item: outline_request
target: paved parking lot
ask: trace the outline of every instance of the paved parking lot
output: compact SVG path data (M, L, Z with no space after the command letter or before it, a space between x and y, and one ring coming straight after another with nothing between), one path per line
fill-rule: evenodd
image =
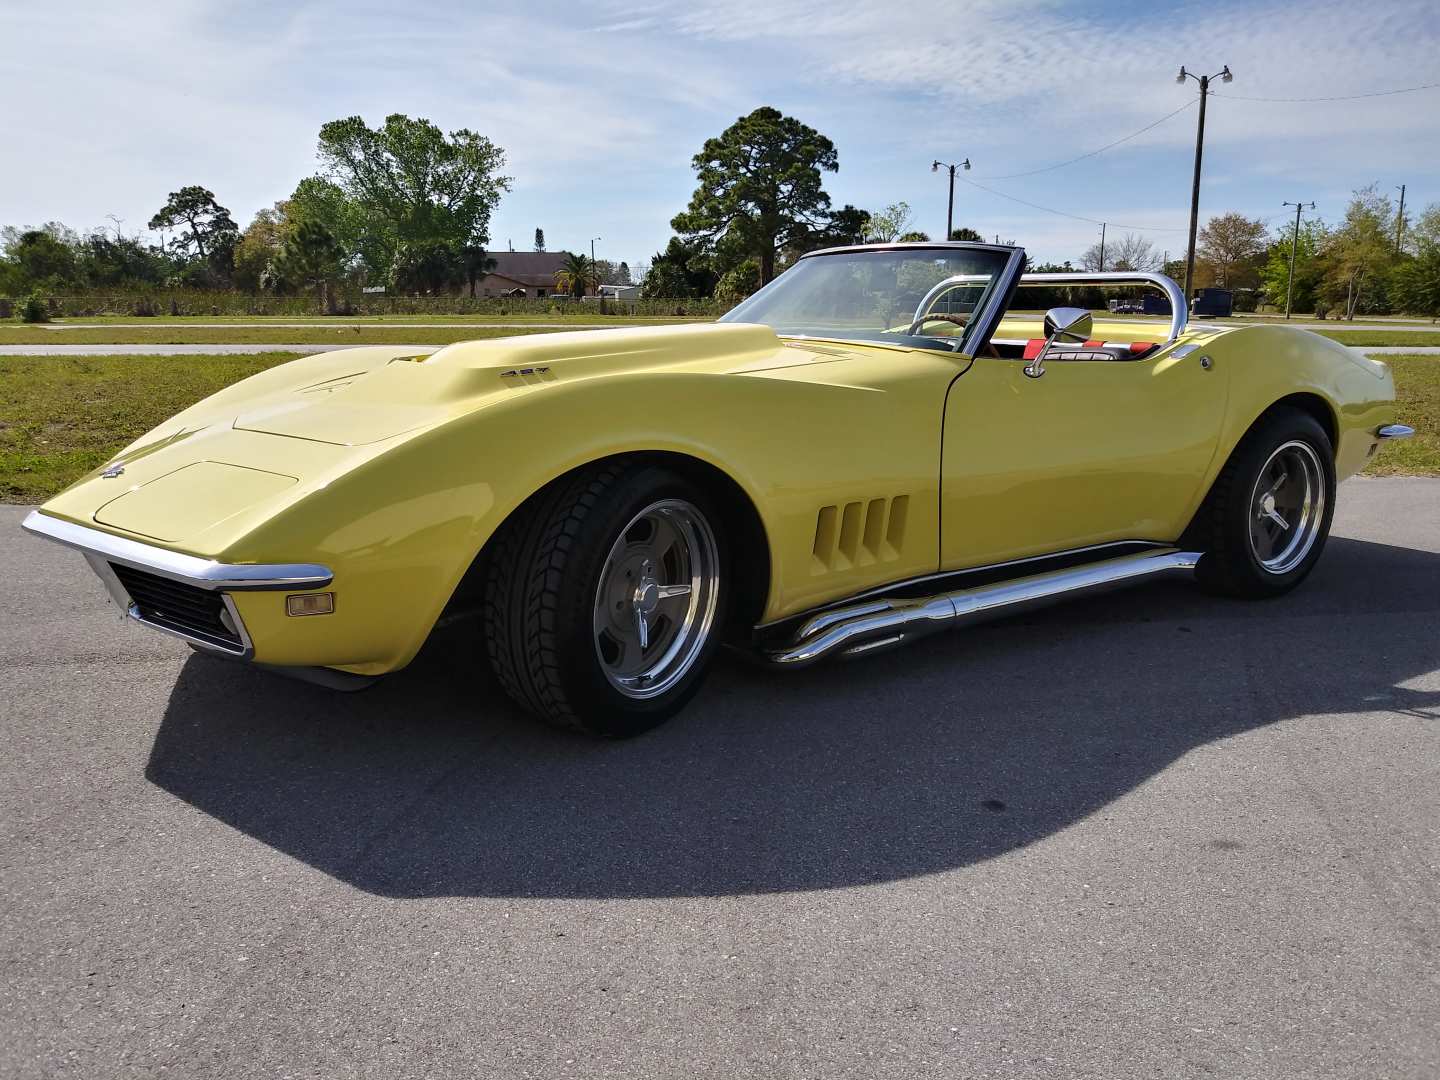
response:
M466 623L450 627L407 672L348 697L204 657L158 635L117 625L78 555L17 534L22 508L0 508L6 572L0 580L0 682L6 752L0 759L0 1072L5 1077L946 1077L1436 1077L1440 1058L1440 481L1355 480L1342 487L1336 535L1312 581L1290 599L1258 605L1214 600L1174 581L936 639L870 661L777 675L727 658L694 708L652 737L604 746L532 727L496 695Z

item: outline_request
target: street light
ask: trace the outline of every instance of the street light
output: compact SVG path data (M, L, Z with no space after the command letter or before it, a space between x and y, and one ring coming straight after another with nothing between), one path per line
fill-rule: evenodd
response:
M945 236L947 242L951 239L953 231L953 215L955 175L957 168L962 168L967 171L972 167L967 157L960 165L944 163L937 160L932 161L932 173L937 172L942 168L948 169L949 179L949 197L947 209L947 226Z
M1211 80L1218 77L1226 84L1234 80L1227 64L1220 72L1211 75L1197 76L1182 65L1176 79L1177 84L1183 84L1187 78L1195 79L1200 87L1200 100L1192 191L1192 200L1184 288L1187 305L1190 301L1193 278L1198 218L1198 209L1206 104Z
M1296 210L1296 216L1294 230L1292 237L1292 248L1289 267L1289 275L1287 283L1287 297L1285 313L1285 318L1289 320L1291 313L1294 275L1298 242L1298 231L1303 208L1315 209L1316 204L1312 201L1307 204L1302 202L1293 203L1286 201L1281 204L1286 207L1294 206Z
M598 272L595 255L595 243L604 237L595 237L590 240L591 252L591 273L595 280L594 282L597 296L599 295L601 282L599 280Z

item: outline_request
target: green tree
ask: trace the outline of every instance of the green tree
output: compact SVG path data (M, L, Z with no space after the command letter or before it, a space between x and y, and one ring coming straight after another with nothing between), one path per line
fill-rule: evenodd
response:
M912 218L912 212L907 202L899 201L869 215L869 222L866 234L870 242L887 243L893 242L902 234L910 231L908 227Z
M164 281L170 269L169 263L156 248L142 244L138 238L119 235L112 237L99 230L84 238L76 249L77 272L86 287L101 289L157 285Z
M1260 274L1260 281L1267 303L1283 308L1290 282L1292 238L1295 252L1294 281L1291 304L1294 311L1311 312L1316 311L1317 293L1324 271L1320 258L1327 236L1324 224L1319 219L1303 220L1297 236L1291 227L1278 230L1269 244Z
M1231 289L1249 287L1258 281L1260 265L1265 252L1266 227L1264 221L1248 218L1236 212L1229 212L1212 218L1199 230L1196 246L1196 260L1206 277L1220 288Z
M285 203L281 202L270 208L261 209L239 238L234 250L232 282L237 289L249 292L259 291L283 245L291 225L287 218Z
M556 273L555 284L557 289L563 292L569 291L576 298L584 296L587 292L598 287L599 283L596 265L583 254L567 254L561 270Z
M491 257L483 246L472 244L464 247L460 253L460 264L468 289L469 296L473 298L476 296L477 281L495 269L497 264L495 259Z
M178 230L171 252L191 261L187 275L189 283L205 286L219 285L228 282L233 265L233 252L238 236L238 228L227 209L217 202L213 193L200 185L189 185L169 194L168 201L149 221L148 228L152 230Z
M56 223L50 223L45 228L22 231L10 230L4 248L4 277L7 287L4 291L12 295L33 291L56 292L74 288L80 283L73 233Z
M820 237L823 246L850 246L864 243L870 228L871 217L869 213L850 204L846 205L831 214Z
M396 248L387 278L392 288L399 292L434 295L451 290L466 280L467 272L462 253L443 241L403 242Z
M1393 301L1398 308L1409 314L1429 316L1432 320L1440 318L1440 203L1429 206L1411 231L1408 240L1414 251L1413 257L1405 259L1394 271Z
M633 283L632 274L627 262L622 260L616 269L614 276L614 283L622 285L630 285Z
M544 232L542 228L536 227L534 234L534 251L543 253L546 249Z
M320 131L318 153L330 181L355 205L362 224L360 250L372 273L389 273L393 285L397 274L410 280L438 281L445 248L454 263L465 248L488 246L490 217L503 192L509 190L510 178L500 174L506 154L486 137L464 128L446 134L429 121L392 113L380 127L372 129L358 116L326 123Z
M911 231L902 234L896 238L896 242L903 243L907 243L928 242L930 239L929 235L921 231Z
M298 289L316 288L321 311L326 314L334 310L331 294L331 285L343 270L344 252L331 233L321 223L302 221L286 234L273 263L273 271L281 280Z
M984 238L977 230L967 227L960 227L952 230L949 238L953 241L976 242L984 242Z
M369 220L366 208L332 181L322 177L309 177L300 182L290 197L284 201L284 215L290 226L308 220L325 226L350 258L360 260L381 279L388 270L394 250L385 241L383 224Z
M1384 311L1383 290L1385 275L1395 260L1394 250L1393 209L1388 196L1379 194L1376 184L1354 191L1343 220L1330 235L1323 256L1326 268L1321 288L1323 300L1342 306L1343 318L1351 319L1361 311Z
M757 291L761 286L759 265L754 259L747 259L721 276L713 292L716 300L732 303L736 303Z
M839 168L834 144L814 129L766 105L739 119L719 136L708 140L693 160L699 183L686 210L671 220L676 231L713 248L714 256L728 267L753 256L760 265L762 283L773 279L779 248L825 225L830 200L822 186L821 173Z
M642 286L642 295L646 298L674 299L708 297L714 292L718 279L699 245L690 244L678 237L672 237L664 251L655 255Z

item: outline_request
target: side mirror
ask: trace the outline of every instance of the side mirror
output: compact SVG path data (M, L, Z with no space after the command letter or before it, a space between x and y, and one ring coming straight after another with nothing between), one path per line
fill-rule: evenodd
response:
M1044 373L1043 360L1050 349L1057 341L1074 342L1083 342L1089 339L1092 332L1093 320L1090 312L1086 309L1074 307L1059 307L1048 310L1044 319L1045 342L1038 354L1023 368L1023 373L1030 378L1040 378Z

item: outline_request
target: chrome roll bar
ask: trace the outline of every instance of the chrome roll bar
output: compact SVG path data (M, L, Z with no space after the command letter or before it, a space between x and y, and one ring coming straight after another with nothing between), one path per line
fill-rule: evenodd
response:
M1107 285L1146 284L1160 289L1168 298L1171 308L1171 320L1169 334L1165 345L1175 341L1184 330L1188 320L1187 304L1180 286L1166 275L1148 272L1114 271L1107 272L1076 271L1067 272L1022 274L1017 287L1029 285ZM946 292L959 286L989 282L990 275L953 275L943 280L930 289L917 307L912 324L920 322L933 304Z
M1168 342L1177 339L1184 330L1188 320L1188 307L1183 292L1177 283L1166 275L1150 272L1126 271L1077 271L1073 272L1037 273L1021 275L1020 286L1031 284L1060 285L1101 285L1146 284L1155 286L1165 293L1171 306L1171 321Z

